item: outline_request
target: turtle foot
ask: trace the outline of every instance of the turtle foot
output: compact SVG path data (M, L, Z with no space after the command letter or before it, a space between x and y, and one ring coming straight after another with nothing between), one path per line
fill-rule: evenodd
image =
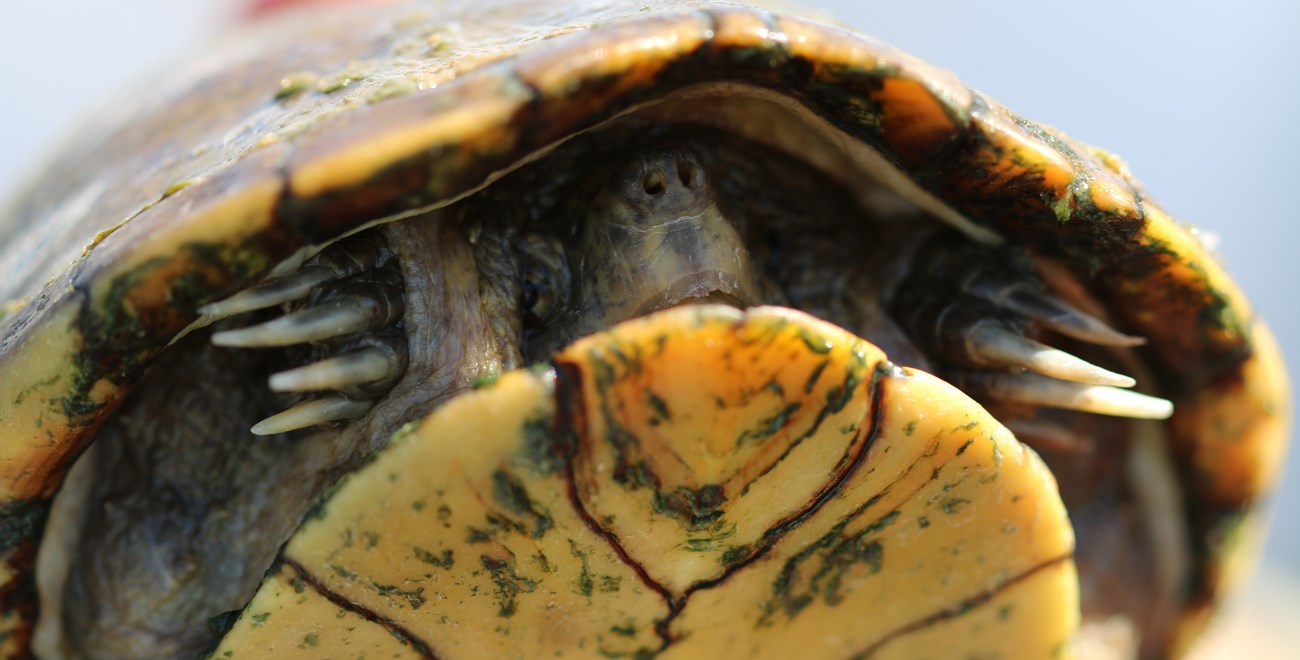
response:
M1173 414L1170 401L1127 390L1137 384L1135 378L1106 369L1088 360L1041 342L1034 337L1054 334L1077 341L1080 349L1093 353L1142 345L1145 339L1123 333L1048 291L1026 254L1006 252L1003 248L975 245L946 236L937 240L928 253L937 255L922 272L915 272L904 281L890 308L901 324L910 330L919 347L940 366L937 370L946 378L979 398L1018 404L1070 409L1107 415L1160 420Z
M254 425L251 432L260 435L281 433L330 422L357 419L370 410L374 400L387 393L407 369L407 347L401 329L404 307L404 288L399 268L381 235L367 232L327 248L294 273L273 278L205 308L202 312L220 317L283 305L285 315L255 325L215 332L211 341L218 346L249 348L285 347L305 355L304 364L273 374L268 381L272 391L302 395L318 393L317 397L299 400L293 406Z

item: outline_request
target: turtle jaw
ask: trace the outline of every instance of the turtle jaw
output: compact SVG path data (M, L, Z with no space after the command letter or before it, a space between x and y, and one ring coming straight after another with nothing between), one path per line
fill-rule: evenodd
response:
M691 274L680 279L665 290L660 298L648 301L633 317L642 317L664 309L688 305L719 304L743 310L758 304L748 293L737 286L734 280L728 278L728 274L721 271L710 271Z
M750 250L734 223L714 204L695 215L663 219L650 226L632 226L622 223L602 209L596 209L589 219L582 279L577 292L580 301L577 307L588 311L582 320L575 319L576 338L611 327L623 321L676 305L691 298L704 298L716 293L747 306L764 302L759 277L751 261Z

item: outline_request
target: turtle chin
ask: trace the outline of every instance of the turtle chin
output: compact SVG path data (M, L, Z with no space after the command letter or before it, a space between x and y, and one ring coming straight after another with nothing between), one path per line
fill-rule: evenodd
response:
M738 276L719 270L712 270L693 273L679 279L656 296L647 299L637 311L633 317L645 316L658 311L674 307L697 304L722 304L742 310L761 303L753 292L746 290Z

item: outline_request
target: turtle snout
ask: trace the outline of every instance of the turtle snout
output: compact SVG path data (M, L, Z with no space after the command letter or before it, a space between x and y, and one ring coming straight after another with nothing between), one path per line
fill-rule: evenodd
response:
M655 151L634 162L622 179L624 196L637 210L641 224L656 224L699 213L709 204L711 196L706 173L699 157L686 146Z

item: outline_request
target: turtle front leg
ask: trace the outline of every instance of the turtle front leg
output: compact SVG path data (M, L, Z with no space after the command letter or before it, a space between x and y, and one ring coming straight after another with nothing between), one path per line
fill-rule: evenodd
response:
M46 545L65 539L60 579L46 590L47 612L56 613L46 625L62 625L52 635L67 653L106 653L130 658L201 654L227 620L223 615L244 605L285 540L324 491L385 444L395 431L482 378L520 365L520 270L507 227L477 234L473 226L487 216L477 211L435 214L382 227L380 236L359 235L291 275L218 304L215 311L229 313L293 302L310 312L331 299L368 296L380 310L365 322L314 339L293 333L313 324L293 319L298 309L270 323L292 319L289 347L255 350L229 347L232 335L199 330L177 342L142 380L118 413L105 424L100 440L81 473L90 483L59 500L70 515L57 516ZM360 403L349 421L318 413L298 430L261 439L250 438L249 425L286 405L280 389L301 393L323 371L331 393ZM378 375L347 356L374 349L390 359ZM231 331L236 340L274 336L278 330L256 327ZM282 412L267 419L287 429Z

